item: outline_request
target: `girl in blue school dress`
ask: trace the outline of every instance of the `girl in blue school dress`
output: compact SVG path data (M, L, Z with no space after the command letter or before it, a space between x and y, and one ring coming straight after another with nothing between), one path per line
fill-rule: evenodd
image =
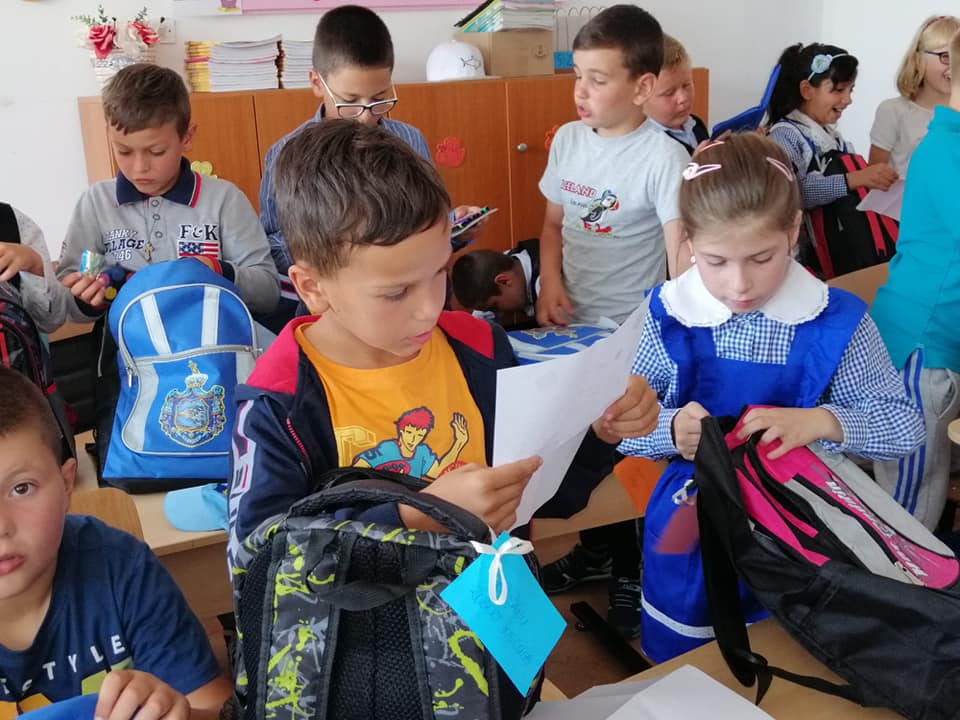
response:
M909 454L923 439L923 418L906 393L863 301L845 291L828 288L793 259L801 221L798 182L782 149L772 141L753 133L736 135L704 147L684 171L679 207L693 264L688 271L652 291L643 334L632 372L646 377L660 399L661 409L657 430L648 437L626 440L619 447L624 454L671 460L651 497L645 520L641 623L642 650L657 663L713 640L698 543L686 554L658 552L659 540L682 499L681 491L693 475L692 460L700 438L700 420L706 416L737 416L745 405L773 405L751 410L744 418L742 437L763 431L761 443L781 443L769 456L775 458L796 447L819 441L825 449L872 459L891 459ZM743 590L745 615L750 622L764 616L762 608Z

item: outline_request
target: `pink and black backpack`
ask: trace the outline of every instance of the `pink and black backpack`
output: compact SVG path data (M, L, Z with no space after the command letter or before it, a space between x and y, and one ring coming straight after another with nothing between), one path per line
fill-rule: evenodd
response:
M773 461L755 437L745 442L724 431L716 418L706 418L695 462L698 516L704 573L717 640L730 670L746 686L758 681L758 703L775 675L867 706L888 707L914 720L945 720L958 717L960 698L960 564L953 552L917 521L848 458L800 447ZM793 637L849 684L838 685L768 665L766 658L752 652L739 604L738 576Z

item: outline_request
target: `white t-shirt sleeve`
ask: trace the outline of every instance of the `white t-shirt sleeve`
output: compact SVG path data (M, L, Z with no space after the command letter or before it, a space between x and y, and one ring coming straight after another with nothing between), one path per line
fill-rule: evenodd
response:
M900 125L899 98L892 98L881 102L877 108L873 125L870 132L870 140L872 145L883 150L890 151L896 146L898 138Z
M661 226L680 217L678 203L680 186L683 170L690 161L690 157L680 144L671 140L667 146L661 160L649 176L649 189Z
M563 198L560 186L560 170L559 166L566 126L559 128L550 146L547 165L539 183L539 189L548 202L556 204L562 204Z

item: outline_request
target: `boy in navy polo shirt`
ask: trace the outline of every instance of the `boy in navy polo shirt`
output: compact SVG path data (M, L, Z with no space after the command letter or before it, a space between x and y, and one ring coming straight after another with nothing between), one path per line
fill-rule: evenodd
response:
M102 314L107 305L103 283L78 271L82 252L89 249L106 256L107 265L119 265L132 272L152 263L193 256L237 285L240 295L253 313L270 313L279 299L279 282L265 235L248 200L232 183L193 172L184 154L190 149L196 126L191 125L190 101L185 85L176 71L149 64L136 64L120 70L103 91L103 100L108 136L119 170L117 178L93 184L81 197L73 214L61 254L58 276L78 301L71 318L85 322Z
M95 717L122 720L137 717L161 717L173 720L216 718L232 689L221 673L204 632L171 579L147 545L90 517L66 516L78 466L73 458L61 464L59 428L41 391L19 373L0 366L0 719L84 694L100 692Z
M80 199L72 217L61 254L58 276L73 295L69 318L81 322L97 319L94 342L99 351L95 392L98 443L109 436L119 391L115 343L104 322L108 305L105 275L95 277L79 272L82 252L89 250L106 256L106 264L134 272L152 263L193 257L234 283L252 313L271 313L279 298L279 281L270 253L267 239L248 200L232 183L193 172L184 153L190 149L195 128L191 123L190 100L182 79L175 71L150 64L135 64L119 71L104 89L103 104L108 136L119 170L116 178L93 184Z

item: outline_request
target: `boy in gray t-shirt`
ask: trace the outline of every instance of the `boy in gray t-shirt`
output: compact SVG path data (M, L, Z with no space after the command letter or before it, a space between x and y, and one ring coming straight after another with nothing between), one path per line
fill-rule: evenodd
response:
M614 6L599 14L578 33L574 43L574 65L577 76L574 99L581 120L563 125L556 134L550 149L548 165L539 186L548 203L541 238L541 290L537 304L537 321L542 325L565 324L570 321L593 322L605 317L621 322L644 301L645 292L665 279L667 270L676 275L680 238L677 201L682 172L690 158L682 148L645 119L643 104L652 93L662 61L663 35L655 18L633 6Z
M644 301L646 291L678 272L681 231L677 204L682 173L690 158L685 149L644 117L643 104L652 94L663 60L663 32L653 16L634 5L617 5L605 9L584 26L575 37L573 58L576 77L574 100L581 120L560 127L552 143L547 167L539 186L548 203L540 242L541 286L535 307L540 326L595 321L603 317L621 322ZM582 532L580 544L562 558L544 567L542 582L548 594L562 592L585 580L610 578L608 622L625 637L636 637L640 621L640 550L635 520Z

